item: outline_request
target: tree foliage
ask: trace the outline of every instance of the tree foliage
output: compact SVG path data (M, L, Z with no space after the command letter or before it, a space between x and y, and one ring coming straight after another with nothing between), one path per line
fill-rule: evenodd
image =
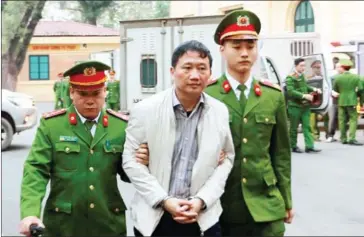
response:
M46 1L6 1L4 4L2 1L2 14L3 18L2 25L2 84L3 88L7 88L11 90L15 90L17 81L17 77L24 63L26 53L36 26L42 17L42 12Z

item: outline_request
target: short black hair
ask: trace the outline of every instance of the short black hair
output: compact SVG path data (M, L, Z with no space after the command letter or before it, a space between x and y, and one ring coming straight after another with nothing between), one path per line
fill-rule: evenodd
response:
M202 43L196 40L191 40L182 43L174 50L172 55L171 62L172 67L174 67L177 65L178 61L187 51L192 51L200 53L200 57L204 58L208 57L209 61L209 65L211 69L213 60L209 49Z
M300 63L306 61L302 58L298 58L294 60L294 65L296 66L300 64Z

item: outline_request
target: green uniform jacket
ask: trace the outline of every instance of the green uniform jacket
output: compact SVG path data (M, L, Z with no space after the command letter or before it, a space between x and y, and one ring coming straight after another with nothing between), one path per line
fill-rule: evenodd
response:
M341 106L356 106L358 102L357 97L358 99L358 92L362 90L362 87L360 82L360 78L358 75L350 73L351 72L345 72L336 76L334 83L334 87L333 87L336 92L340 93L338 100L338 105Z
M226 92L223 88L224 81L228 81L224 75L206 88L206 92L210 95L226 104L229 111L230 127L232 134L236 155L233 169L229 176L222 199L223 210L229 215L243 215L242 208L237 200L244 200L252 216L256 222L263 222L281 219L285 217L285 210L292 208L291 195L291 155L287 124L287 117L284 96L280 89L274 88L274 85L267 86L254 80L254 84L259 85L261 92L260 96L256 95L253 86L250 92L247 104L243 113L241 110L240 104L233 90ZM244 193L240 191L240 184ZM232 220L224 220L228 222Z
M295 73L294 73L286 77L286 85L288 100L288 106L301 107L308 107L310 104L310 102L302 98L304 94L308 94L314 91L314 88L308 85L306 79L305 79L303 74L299 76Z
M63 81L62 79L62 91L63 107L66 108L70 107L70 106L72 103L72 101L70 97L70 87L69 80L64 79Z
M124 180L129 181L121 167L123 147L127 122L105 111L101 113L94 138L90 144L91 138L75 111L73 104L67 111L64 109L48 114L48 118L42 118L29 154L24 165L23 178L21 188L21 218L32 216L40 217L42 199L44 198L48 181L50 180L50 193L45 206L43 218L47 233L44 235L55 236L110 236L126 235L125 216L126 208L117 186L117 172ZM77 125L71 124L72 115L77 119ZM105 119L108 120L106 125L102 124Z
M119 103L120 97L120 82L116 80L115 81L107 83L107 89L108 93L107 98L108 103Z
M60 99L61 97L61 91L62 83L61 81L57 81L54 83L53 90L55 92L56 100Z

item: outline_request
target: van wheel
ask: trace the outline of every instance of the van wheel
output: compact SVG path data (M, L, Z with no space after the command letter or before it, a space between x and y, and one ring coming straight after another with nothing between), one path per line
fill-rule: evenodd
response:
M1 120L1 137L2 151L6 150L10 145L12 141L13 137L13 130L11 125L9 121L6 119L2 117Z

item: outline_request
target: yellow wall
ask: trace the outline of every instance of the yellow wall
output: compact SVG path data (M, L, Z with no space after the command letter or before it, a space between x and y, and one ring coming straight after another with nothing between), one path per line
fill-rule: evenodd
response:
M182 17L188 15L211 15L220 14L224 8L228 8L235 5L243 5L245 9L248 9L254 12L260 17L262 24L262 28L261 33L265 34L289 32L294 32L294 16L297 5L300 1L295 0L293 1L187 1L171 1L171 17ZM320 33L325 42L340 40L351 40L360 38L364 39L364 19L363 15L364 1L310 1L313 8L315 19L315 31Z
M31 41L23 67L18 77L17 91L33 96L36 102L47 102L54 101L53 85L57 78L57 74L64 71L73 66L75 62L80 61L89 60L89 53L116 49L120 47L119 41L119 37L114 37L34 37ZM29 80L29 55L49 55L49 72L50 80ZM51 49L58 45L58 49ZM39 48L34 49L34 45ZM47 47L44 49L40 48L42 47Z

